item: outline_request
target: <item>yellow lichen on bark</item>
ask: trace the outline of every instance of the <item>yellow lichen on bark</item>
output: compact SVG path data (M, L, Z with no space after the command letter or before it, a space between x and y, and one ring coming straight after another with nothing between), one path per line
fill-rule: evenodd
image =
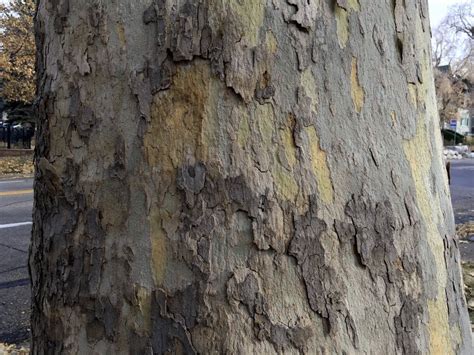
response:
M269 148L272 147L272 140L274 128L274 118L272 106L269 104L264 105L258 105L255 111L255 115L261 137L265 146Z
M357 59L353 56L351 64L351 94L354 105L357 112L360 113L362 109L364 102L364 94L365 96L364 90L360 84L359 80L357 64Z
M245 44L253 47L257 45L258 43L260 29L264 19L265 11L265 0L243 0L239 1L231 0L218 0L210 2L211 9L210 14L210 25L218 31L222 23L228 21L224 18L218 18L221 16L227 16L231 17L237 30L240 31L241 39Z
M293 133L289 127L286 127L286 128L282 130L280 134L281 140L287 161L291 168L293 168L297 162L296 153L296 148L294 143L293 134Z
M347 9L342 8L336 4L335 8L336 28L339 44L341 48L345 48L347 44L349 37L349 15L351 10L356 11L360 11L360 5L358 0L349 0L348 2Z
M436 228L436 221L441 213L439 203L434 203L431 201L439 202L439 197L432 194L430 188L431 185L430 178L431 154L426 130L423 117L419 117L418 120L416 133L415 137L403 143L404 151L411 168L412 175L416 190L417 203L424 218L429 230L430 240L433 242L432 246L440 253L444 252L444 247L442 241ZM432 211L435 206L436 210Z
M331 177L330 171L327 162L327 154L320 148L319 139L317 135L316 131L314 127L308 127L306 130L308 137L310 147L312 170L316 178L319 195L323 203L329 204L333 202L334 198L334 192Z
M461 334L458 326L450 327L446 295L447 280L446 261L445 263L443 237L438 230L438 225L444 223L439 193L432 191L431 168L438 158L440 166L442 145L439 133L438 120L434 121L430 132L428 123L433 117L437 117L435 91L433 81L426 78L432 78L430 58L426 50L420 63L421 69L422 83L418 84L408 83L408 96L414 107L420 111L417 123L416 135L413 139L404 142L404 150L410 165L415 185L417 202L426 226L429 245L436 264L437 285L437 297L428 301L428 330L430 342L429 354L454 354L456 344L461 344ZM427 48L420 17L416 17L416 46L420 48ZM426 105L420 105L419 102L426 103Z
M349 36L349 26L348 11L336 5L335 12L336 23L336 27L339 44L341 48L345 48L346 47Z
M409 97L410 101L415 108L417 108L418 104L418 101L417 88L416 84L409 83L408 86Z
M428 307L429 319L428 330L430 338L430 354L437 355L450 355L455 353L451 347L447 344L451 344L448 340L450 337L450 331L448 327L449 322L448 317L448 311L446 301L446 297L438 297L437 299L428 301Z
M199 159L208 163L208 168L216 162L222 152L220 144L219 132L222 121L219 120L218 107L218 101L222 94L226 89L224 84L213 75L207 66L205 75L209 75L208 79L203 78L203 80L208 80L209 84L207 88L207 99L204 108L200 139L200 154Z
M121 23L117 23L116 27L117 31L118 38L122 48L125 48L127 44L126 38L124 25Z
M360 5L359 0L348 0L348 3L349 7L355 11L360 11Z
M275 164L272 168L272 175L277 194L285 200L291 201L295 202L298 195L299 187L295 179L294 175L279 164Z
M237 141L240 147L240 148L245 149L247 146L250 138L251 132L250 133L249 119L248 115L243 112L239 111L240 115L240 120L239 127L237 135Z
M151 316L151 295L149 290L145 288L140 286L135 286L137 287L136 296L138 301L138 305L141 313L144 324L144 329L137 327L137 331L140 333L143 330L147 332L151 330L151 325L152 321ZM144 335L146 334L141 334Z
M208 64L204 61L178 67L170 89L159 93L154 96L151 113L151 121L144 139L144 148L148 163L152 167L159 167L163 171L173 172L177 168L189 157L200 160L204 158L203 146L202 133L206 128L202 126L206 118L211 80L218 80L212 77Z
M279 141L279 149L284 158L277 155L278 161L280 163L272 165L272 174L277 191L282 198L295 202L299 192L298 184L295 178L293 170L298 161L296 155L296 147L294 141L292 128L294 124L294 118L290 115L284 127L278 131ZM282 163L281 159L286 159L286 161Z
M153 275L154 281L156 286L162 286L163 282L165 278L167 257L166 236L165 232L162 226L162 221L159 210L155 210L153 214L151 214L149 219L150 233L150 237L152 256L151 260L152 264Z
M277 52L278 48L278 43L275 36L271 31L267 31L265 41L266 48L267 52L273 55Z
M160 286L164 281L166 273L166 260L167 250L166 243L168 236L162 224L173 217L173 197L176 192L175 182L178 168L185 164L200 161L206 162L209 150L216 144L213 131L216 127L215 119L212 106L216 104L213 100L217 97L216 88L218 79L212 76L208 63L204 61L196 61L191 65L178 66L176 73L172 79L172 84L169 90L159 92L153 99L150 121L144 139L144 153L149 166L154 171L159 171L159 181L154 182L162 188L168 187L169 190L162 201L157 201L152 195L151 200L152 206L149 219L150 237L152 256L151 261L155 284Z
M396 128L397 126L397 115L395 111L391 111L391 116L392 128Z
M228 3L234 18L238 18L241 23L241 30L243 31L243 35L249 45L256 46L258 43L259 32L264 19L265 1L261 0L244 0L238 1L230 0Z
M263 148L270 156L276 157L276 146L273 141L274 131L274 125L275 119L272 106L269 104L264 105L258 105L255 111L255 118ZM280 164L273 164L270 167L271 174L276 192L285 200L295 201L299 190L298 185L292 172L287 170ZM283 141L285 152L291 161L291 147L293 144L291 141L291 146L286 146L287 141Z

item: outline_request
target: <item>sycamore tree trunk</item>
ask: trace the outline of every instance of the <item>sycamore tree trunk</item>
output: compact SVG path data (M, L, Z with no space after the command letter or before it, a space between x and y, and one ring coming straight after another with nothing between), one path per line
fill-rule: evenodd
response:
M427 0L39 0L37 20L40 125L37 145L34 226L30 260L33 296L32 353L107 354L272 354L468 354L471 350L471 335L460 273L460 261L446 176L441 157L441 147L429 47L430 32Z

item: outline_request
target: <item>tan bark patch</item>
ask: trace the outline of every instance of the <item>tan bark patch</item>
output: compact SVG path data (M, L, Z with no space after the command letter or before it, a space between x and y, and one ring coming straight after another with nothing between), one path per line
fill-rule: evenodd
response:
M154 281L157 286L161 286L164 280L166 271L167 252L166 241L166 235L162 227L162 222L160 217L157 212L150 216L150 237L152 253L152 266Z
M397 126L397 115L395 111L393 111L392 110L391 115L392 128L396 128Z
M341 48L345 48L347 44L349 37L349 15L351 10L358 11L360 10L360 6L358 0L349 0L348 3L347 9L341 7L336 4L335 9L336 27L339 44Z
M311 107L314 112L318 111L317 110L318 100L317 87L316 80L311 70L312 69L308 69L304 71L303 72L301 76L301 84L302 86L305 90L306 95L310 98L312 103Z
M126 38L124 25L122 23L118 23L117 26L117 32L120 43L123 48L125 48L127 43Z
M182 66L178 68L170 89L159 93L154 98L151 113L151 122L144 139L145 151L148 163L153 167L159 166L165 171L171 172L182 164L188 156L200 159L204 157L201 137L209 96L210 83L212 79L208 64L203 61L190 66Z
M283 199L291 201L295 201L299 191L298 185L292 173L288 172L284 167L279 164L275 164L272 169L272 174L274 181L275 187L277 192Z
M410 83L408 84L408 88L410 101L416 108L418 105L417 85Z
M308 135L309 140L312 164L312 169L317 181L317 186L319 194L321 199L324 203L329 204L333 202L334 198L334 192L331 177L330 171L327 162L327 153L320 149L319 140L316 131L314 127L309 127L306 131Z
M296 148L293 137L293 133L289 127L287 127L281 131L281 143L283 146L283 150L284 148L286 158L291 168L293 168L297 162L296 153Z
M354 105L357 112L360 113L362 109L364 102L364 90L360 84L358 74L357 64L357 60L354 56L352 59L351 68L351 94Z

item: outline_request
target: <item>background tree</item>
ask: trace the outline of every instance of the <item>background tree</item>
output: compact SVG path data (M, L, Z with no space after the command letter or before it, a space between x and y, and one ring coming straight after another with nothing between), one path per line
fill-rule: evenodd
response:
M474 16L471 0L466 2L450 6L448 12L442 21L433 31L433 62L436 69L434 73L440 118L442 124L450 120L458 117L458 110L472 105L471 96L469 92L470 84L474 82Z
M36 155L35 210L30 262L33 298L32 333L33 353L141 353L264 354L277 353L472 354L471 332L460 275L460 261L444 164L430 57L428 8L426 1L333 0L214 0L96 1L40 0L37 21L40 129Z
M450 70L446 71L440 70L440 67L435 69L435 82L439 115L441 125L446 122L452 119L459 119L459 109L466 108L471 104L469 92L469 79L464 79L452 73Z
M433 58L435 67L443 65L449 65L453 75L465 77L472 75L474 54L474 14L471 1L466 1L462 3L450 6L448 12L442 21L433 31Z
M7 104L6 108L9 113L11 118L18 120L18 119L31 118L32 112L30 108L35 96L36 85L35 64L35 55L36 49L34 36L33 19L36 5L34 0L13 0L8 5L0 4L0 79L1 95Z

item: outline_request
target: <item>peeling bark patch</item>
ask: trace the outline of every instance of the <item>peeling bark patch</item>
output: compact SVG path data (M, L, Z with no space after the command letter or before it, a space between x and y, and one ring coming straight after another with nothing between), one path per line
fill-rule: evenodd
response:
M420 354L420 348L416 338L421 337L422 322L424 318L426 306L426 295L415 290L407 291L403 286L407 280L422 277L416 265L419 233L415 223L409 218L415 218L414 205L410 200L406 200L407 208L411 213L407 212L406 220L397 218L394 212L392 203L388 200L377 202L372 201L366 195L356 195L348 202L345 209L345 213L352 221L353 229L341 222L335 223L336 231L340 240L347 241L355 239L355 251L361 265L367 268L373 281L379 278L384 279L386 300L391 303L395 300L401 301L402 306L394 319L395 333L397 341L397 346L403 353L412 354ZM397 244L405 238L409 238L412 245L407 245L404 250L397 250Z
M258 280L256 276L252 273L248 273L245 277L242 282L238 280L242 278L238 274L231 278L227 284L227 295L233 299L238 301L242 303L247 306L248 313L252 315L256 313L259 314L264 314L266 306L260 288Z
M78 87L70 86L71 94L69 105L69 116L75 127L80 137L86 141L87 141L92 131L93 127L99 123L97 118L95 114L91 108L81 102L80 91Z
M468 316L462 311L466 306L465 300L456 296L460 293L463 286L461 268L459 267L461 258L459 250L459 246L457 241L457 237L453 237L445 236L444 240L445 246L445 260L448 273L448 283L446 289L446 295L448 310L450 330L453 341L457 344L462 344L464 339L469 338L470 329L463 329L459 326L458 321L459 319L463 319L468 323Z
M227 296L231 304L236 303L240 303L246 306L248 314L252 317L253 325L253 330L256 338L261 341L267 340L272 344L275 350L280 353L295 348L304 352L307 348L308 339L313 335L312 331L309 327L293 326L288 326L281 324L273 324L268 315L268 308L264 294L265 290L262 287L257 275L247 270L237 270L227 284Z
M209 172L201 161L193 165L184 165L178 169L177 183L183 203L173 224L179 227L166 236L174 241L168 244L167 254L169 258L168 265L175 265L180 262L185 263L192 272L192 279L197 280L201 288L194 294L187 286L167 295L166 319L171 318L181 325L185 324L187 331L193 333L198 323L204 324L203 319L215 317L214 307L218 306L221 312L229 312L227 307L236 303L243 305L246 311L252 318L252 326L257 339L272 346L278 351L282 349L305 349L308 340L303 337L313 331L306 325L282 325L272 320L269 314L265 294L269 291L262 287L262 281L258 274L245 267L251 256L257 258L261 250L267 250L270 255L274 253L285 254L288 243L284 229L289 216L272 196L256 194L242 176L224 179ZM176 274L176 279L165 282L164 290L181 283L182 274ZM228 303L222 302L223 282ZM224 224L229 226L229 232L223 229ZM206 302L201 299L198 295L205 295ZM167 273L171 271L167 265ZM175 324L173 331L179 326ZM234 311L228 314L238 314Z
M296 258L302 276L305 283L309 305L314 312L318 314L328 322L330 331L334 332L337 328L335 323L340 321L338 314L346 316L350 316L344 302L344 298L347 292L346 285L342 277L338 274L337 270L326 261L326 251L321 241L322 235L327 229L327 223L317 217L316 204L316 196L311 196L309 210L304 216L294 216L295 233L289 248L289 254ZM358 337L354 334L353 338L354 340Z
M320 0L286 0L289 5L294 8L293 13L287 14L286 19L288 22L296 24L300 30L308 31L314 27L317 13L319 9L319 4Z
M354 56L351 63L351 95L356 111L360 113L364 104L364 90L360 84L358 75L357 60Z
M190 336L185 324L174 318L173 314L169 314L168 301L166 295L162 290L157 290L159 291L153 292L151 308L152 310L152 328L151 341L152 349L154 354L196 354L196 351L193 346L191 341Z
M45 303L55 311L61 307L70 309L82 316L84 334L89 340L115 339L118 328L117 320L120 316L120 304L112 305L108 298L100 296L100 286L103 276L103 263L106 253L106 234L102 222L103 211L90 206L89 202L81 191L76 189L80 184L78 178L80 168L71 160L67 160L63 178L60 178L56 167L43 158L38 164L39 177L35 184L36 193L47 194L51 198L41 199L41 203L49 206L42 216L46 221L41 229L41 249L37 248L37 253L31 255L30 265L32 272L38 272L37 267L43 262L44 277L34 278L33 291L43 294L40 302L32 305L39 317L46 317ZM53 325L49 327L50 335L44 336L41 340L59 350L65 345L55 344L69 325L54 311L50 316ZM51 258L49 262L43 261L40 251ZM118 264L118 260L111 258L109 262ZM124 277L128 277L122 268L118 272L124 272ZM33 317L32 322L39 321Z
M420 318L423 313L423 308L418 300L411 297L403 296L401 310L400 308L400 313L395 319L395 328L397 336L397 347L405 354L416 354L420 355L422 354L412 334L417 334L419 331Z
M383 202L375 203L369 200L364 196L354 196L347 204L345 210L346 215L350 217L355 228L356 249L362 264L368 268L374 280L378 275L392 282L402 280L404 271L402 265L401 258L395 246L395 238L401 229L401 225L393 216L392 205L388 200Z

